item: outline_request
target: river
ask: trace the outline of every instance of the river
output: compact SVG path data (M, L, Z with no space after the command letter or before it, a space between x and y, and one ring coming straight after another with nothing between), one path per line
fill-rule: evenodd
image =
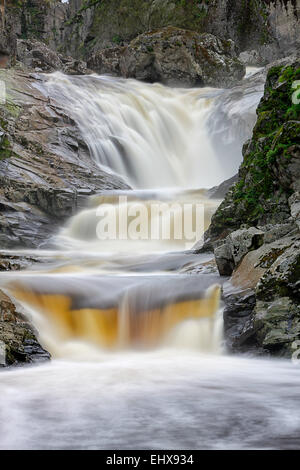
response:
M263 80L255 70L249 70L245 82L231 90L211 89L178 89L103 76L69 77L56 73L46 76L39 86L45 95L62 105L77 123L92 157L102 169L120 175L132 189L125 191L103 192L88 199L86 207L66 222L52 239L35 252L29 250L20 252L38 256L43 262L25 271L1 273L0 286L13 297L39 331L41 344L52 354L52 362L0 372L0 449L9 449L287 449L299 444L300 419L297 413L299 378L293 362L245 357L228 356L223 343L220 287L228 279L219 277L211 254L196 254L191 247L201 238L221 200L211 198L207 190L235 174L242 159L241 150L244 142L250 135L256 118L255 111L263 90Z

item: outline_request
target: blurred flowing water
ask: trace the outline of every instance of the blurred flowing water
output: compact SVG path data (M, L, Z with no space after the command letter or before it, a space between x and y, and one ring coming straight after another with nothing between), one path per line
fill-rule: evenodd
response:
M219 277L211 254L196 254L191 248L193 242L185 235L178 239L176 235L181 223L179 215L184 204L199 203L203 208L202 235L221 200L211 200L206 189L235 174L242 159L241 146L249 136L256 119L255 110L263 91L263 74L249 69L249 77L231 90L204 89L175 89L104 76L68 77L58 73L46 76L39 86L50 100L54 100L68 112L77 123L93 159L104 169L121 175L133 187L130 191L102 193L91 198L85 208L67 221L48 245L36 251L14 250L10 254L38 256L40 263L24 271L1 273L0 284L37 328L41 343L54 356L51 363L2 372L0 378L0 449L169 449L294 448L299 445L300 419L297 412L300 377L296 366L290 362L226 356L222 343L222 305L220 301L220 285L226 280ZM169 238L128 240L124 229L119 229L119 239L99 240L97 211L108 204L111 218L126 219L140 206L146 211L147 223L156 225L170 218L169 202L177 203ZM147 211L157 202L165 204L159 217ZM127 197L121 205L119 196Z

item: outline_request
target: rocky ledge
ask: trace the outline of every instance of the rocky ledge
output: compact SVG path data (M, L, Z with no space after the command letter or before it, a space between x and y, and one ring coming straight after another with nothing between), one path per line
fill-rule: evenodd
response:
M37 337L37 333L25 317L18 310L10 298L0 290L0 368L3 367L21 365L46 361L50 359L50 355L39 343Z
M0 106L0 242L2 248L35 247L45 243L59 224L82 206L87 196L102 190L129 188L126 184L117 177L106 173L94 162L76 124L66 112L38 89L44 78L21 67L0 71L0 77L6 84L6 102Z
M164 28L146 33L140 35L123 48L119 46L98 51L92 56L88 62L89 67L99 73L105 73L117 75L127 78L133 78L150 82L161 82L168 85L183 86L199 86L230 87L242 79L245 73L245 66L239 61L235 51L234 41L230 40L222 40L211 34L205 33L200 34L195 32L169 26Z
M300 107L299 100L300 90L295 82L300 79L300 59L293 59L288 64L273 66L268 72L264 95L257 110L257 122L254 128L252 138L243 146L243 162L240 168L237 182L230 188L223 202L212 219L211 225L205 236L204 249L213 249L220 274L230 276L230 281L224 287L224 295L226 306L224 315L227 344L231 351L259 351L276 355L291 356L298 347L297 342L300 338L300 140Z
M33 248L44 246L64 220L85 205L85 197L103 190L129 188L126 184L117 177L106 173L94 162L76 124L64 110L41 92L44 77L33 72L29 65L51 70L54 62L49 59L39 59L29 51L27 66L20 65L12 69L0 71L0 78L6 84L6 100L0 104L0 271L9 271L23 269L41 261L37 256L17 252L16 248ZM37 333L13 301L0 290L0 367L33 363L47 360L51 357L38 342ZM13 248L14 252L5 251L4 248ZM34 57L38 62L28 63Z

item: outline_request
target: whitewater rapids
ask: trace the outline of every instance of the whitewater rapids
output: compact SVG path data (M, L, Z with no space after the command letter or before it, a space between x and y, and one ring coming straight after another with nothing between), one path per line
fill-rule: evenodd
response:
M41 343L53 356L52 362L3 372L0 377L0 449L294 449L300 446L300 420L298 410L300 378L296 364L286 361L226 356L223 342L222 323L223 305L220 301L220 285L227 280L219 276L211 254L199 254L187 250L187 239L176 240L174 226L169 240L145 240L141 243L117 239L106 243L96 237L96 210L109 199L113 211L120 193L94 195L85 208L65 223L48 246L36 251L13 250L10 254L37 256L42 262L23 272L0 273L0 287L16 299L18 307L38 329ZM148 207L155 201L176 201L181 204L197 200L205 207L201 235L221 201L210 199L206 189L222 182L236 173L242 160L241 147L250 135L256 119L255 110L263 92L263 76L250 69L247 79L231 90L203 89L179 89L102 76L71 77L56 73L45 76L39 86L48 99L67 111L76 122L95 162L103 169L121 175L133 189L127 192L128 202L116 211L119 218L138 203ZM167 209L160 218L165 219L169 214Z
M300 384L299 366L285 361L255 359L200 355L196 352L174 349L144 353L103 354L87 362L84 357L74 362L55 361L51 364L33 368L11 371L1 375L0 438L0 449L212 449L297 449L300 444L299 390Z

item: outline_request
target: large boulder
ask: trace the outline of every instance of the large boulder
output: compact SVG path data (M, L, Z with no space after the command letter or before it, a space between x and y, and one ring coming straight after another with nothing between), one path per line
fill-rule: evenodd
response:
M51 72L59 70L71 75L77 74L82 75L89 72L85 62L81 60L77 60L71 57L66 57L56 52L50 48L44 43L34 39L18 39L17 44L17 59L29 68L33 68L45 72Z
M87 51L96 51L103 48L127 43L141 33L162 28L169 25L200 32L205 31L223 39L229 38L234 41L240 51L247 51L242 57L248 65L265 64L290 54L299 49L299 9L297 0L264 1L264 0L247 1L211 0L73 0L60 5L68 5L67 20L61 28L57 26L56 36L58 40L63 35L63 47L76 57L85 55Z
M233 271L234 267L238 266L243 257L250 251L256 249L264 243L264 232L256 227L251 227L248 229L241 229L234 232L227 236L225 243L217 247L214 252L218 268L221 275L231 275Z
M23 40L21 39L17 41L17 59L29 67L36 68L47 72L49 71L58 70L62 68L62 63L56 52L52 50L43 43L39 41L35 40Z
M168 85L181 86L199 86L228 87L242 79L245 73L245 67L237 58L233 41L229 40L225 41L207 33L200 34L192 31L171 27L167 27L162 29L142 34L130 42L128 46L101 51L92 56L88 65L99 73L106 73L119 74L126 78L134 78L149 82L161 82Z
M300 329L299 288L299 247L300 234L296 228L282 238L276 239L276 232L278 236L288 230L287 226L279 226L272 232L265 232L264 238L265 242L261 247L246 254L240 263L235 269L229 282L224 285L224 293L225 306L224 315L224 324L226 343L230 351L247 351L291 355L293 341L298 340Z
M259 281L256 288L256 306L254 312L254 323L258 332L257 336L259 342L265 349L285 355L291 355L293 352L293 344L295 340L299 342L300 334L300 237L296 236L293 244L281 254L264 274Z

